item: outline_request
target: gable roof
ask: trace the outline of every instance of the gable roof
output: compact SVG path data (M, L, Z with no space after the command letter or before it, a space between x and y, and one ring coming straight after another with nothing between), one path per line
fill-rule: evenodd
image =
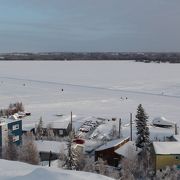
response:
M100 151L114 147L115 147L120 144L124 142L125 140L129 139L129 137L127 138L122 138L114 140L108 142L96 149L96 151Z
M132 160L135 159L135 158L138 154L139 153L141 152L141 149L136 147L136 145L134 141L128 141L128 142L124 144L115 151L115 153L119 154L117 155L122 155L122 156L127 158L128 159Z
M155 151L155 154L160 154L158 155L163 154L161 155L165 154L163 155L172 154L180 154L180 143L178 142L153 142L153 146Z

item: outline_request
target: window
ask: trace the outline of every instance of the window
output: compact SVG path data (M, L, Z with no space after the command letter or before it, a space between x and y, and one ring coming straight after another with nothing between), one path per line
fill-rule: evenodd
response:
M19 141L19 136L17 135L18 136L13 136L13 142Z
M174 158L177 160L179 160L180 159L180 155L178 155Z
M19 124L15 124L17 125L13 125L12 130L16 130L19 129Z
M62 135L63 135L63 130L59 130L59 134Z

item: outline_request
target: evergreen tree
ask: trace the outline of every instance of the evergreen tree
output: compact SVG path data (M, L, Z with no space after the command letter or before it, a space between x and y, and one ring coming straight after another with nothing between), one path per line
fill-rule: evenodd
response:
M42 117L40 117L36 130L36 137L37 139L41 139L43 135L43 122Z
M66 157L65 160L64 168L66 169L73 170L78 170L78 153L73 146L73 138L72 133L71 131L70 136L68 140L67 146L68 152Z
M136 146L140 148L146 149L148 146L150 142L149 139L149 129L147 125L148 117L144 109L141 104L140 104L137 109L136 122L137 133Z

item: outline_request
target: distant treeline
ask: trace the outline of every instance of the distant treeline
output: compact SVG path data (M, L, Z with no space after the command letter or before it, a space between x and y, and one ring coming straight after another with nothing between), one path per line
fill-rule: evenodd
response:
M122 53L116 52L118 53L112 52L89 52L85 53L79 52L52 52L48 53L12 53L0 54L0 60L45 60L43 61L50 60L54 60L58 61L67 60L113 60L132 60L149 63L150 62L165 62L176 63L180 63L180 53L131 53Z
M9 117L9 116L19 112L24 112L24 104L23 106L22 102L15 102L17 103L13 103L9 104L9 107L5 109L0 109L0 117L5 117L3 116Z

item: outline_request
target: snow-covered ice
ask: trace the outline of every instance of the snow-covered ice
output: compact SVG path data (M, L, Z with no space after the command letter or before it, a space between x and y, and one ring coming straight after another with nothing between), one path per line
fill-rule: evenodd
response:
M165 64L150 63L146 64L129 61L85 61L61 61L57 62L51 61L46 62L38 61L27 61L29 62L20 61L6 62L0 62L0 104L1 108L7 107L9 103L17 101L22 101L25 105L26 110L32 112L31 120L24 122L25 124L34 122L39 120L40 116L46 121L56 114L69 114L73 110L73 114L80 115L113 118L111 117L122 118L123 123L129 122L129 113L131 112L135 115L137 106L141 103L144 107L149 116L150 121L156 117L162 116L174 122L180 123L179 119L180 115L179 106L180 108L180 64L173 64L163 63ZM63 87L64 91L61 91Z

